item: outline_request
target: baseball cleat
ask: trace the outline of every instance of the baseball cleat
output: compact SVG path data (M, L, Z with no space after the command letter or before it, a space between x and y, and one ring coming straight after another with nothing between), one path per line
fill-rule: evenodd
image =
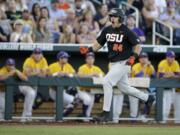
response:
M146 114L149 114L150 112L151 107L154 101L155 101L155 97L153 95L149 95L147 102L145 103L146 105L146 110L147 108L146 112L147 110Z
M103 111L102 113L97 116L93 118L93 121L99 123L108 122L109 120L109 112Z

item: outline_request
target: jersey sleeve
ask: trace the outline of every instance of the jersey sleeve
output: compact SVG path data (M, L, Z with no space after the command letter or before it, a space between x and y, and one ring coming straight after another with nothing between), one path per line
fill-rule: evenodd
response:
M106 28L102 29L98 34L97 39L96 39L98 43L102 46L104 46L106 42Z
M128 29L127 30L127 36L128 40L132 46L134 46L138 44L140 44L140 40L138 36L132 31Z
M48 64L46 59L44 57L43 59L43 69L48 69Z
M179 63L176 61L175 65L174 69L175 68L174 70L176 71L173 72L178 73L180 72L180 70Z
M96 72L100 75L104 76L104 72L98 67L96 68Z

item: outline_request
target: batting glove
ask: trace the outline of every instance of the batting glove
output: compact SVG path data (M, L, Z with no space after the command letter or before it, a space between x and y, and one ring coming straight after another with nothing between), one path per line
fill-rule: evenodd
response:
M135 62L135 61L138 56L139 55L135 53L134 52L132 56L130 56L130 57L126 63L126 65L132 66Z
M84 55L88 53L89 52L93 52L93 48L91 47L87 47L81 46L80 49L80 53Z

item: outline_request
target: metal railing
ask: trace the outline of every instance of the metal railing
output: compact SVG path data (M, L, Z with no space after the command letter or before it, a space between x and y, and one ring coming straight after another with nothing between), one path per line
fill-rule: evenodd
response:
M158 20L154 20L156 21L153 21L153 37L152 35L153 45L157 44L156 43L156 36L166 41L168 41L170 46L173 46L173 28L162 21ZM159 27L163 27L169 29L169 37L167 37L162 33L164 32L158 32L157 29L157 24L158 24L162 25Z
M137 8L131 5L126 2L121 2L119 7L121 8L125 7L125 9L129 8L127 9L133 9L131 10L135 11L135 18L136 22L135 26L138 27L139 27L139 12Z

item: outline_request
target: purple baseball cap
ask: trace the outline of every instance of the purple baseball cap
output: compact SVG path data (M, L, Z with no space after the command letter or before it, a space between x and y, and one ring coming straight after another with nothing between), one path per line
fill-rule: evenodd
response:
M70 57L68 53L64 51L60 51L57 55L57 59L64 58L69 58Z
M148 54L145 52L141 52L139 56L139 58L148 58Z
M6 61L6 65L11 66L15 66L15 60L12 58L8 58Z
M166 53L166 57L174 58L175 56L175 55L174 51L169 51Z
M33 50L33 54L42 54L42 49L38 48L36 48Z
M95 54L92 52L90 52L86 54L86 58L89 57L95 57Z

